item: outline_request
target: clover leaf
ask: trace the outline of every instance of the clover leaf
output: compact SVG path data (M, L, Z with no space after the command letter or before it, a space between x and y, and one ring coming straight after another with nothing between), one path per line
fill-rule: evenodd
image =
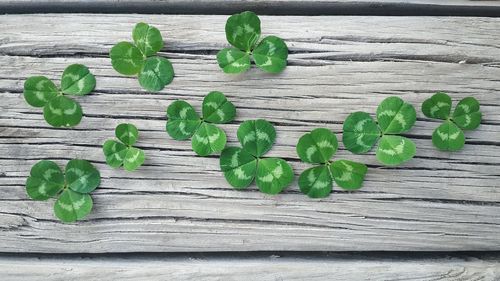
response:
M43 107L44 118L47 123L55 127L72 127L79 124L83 115L82 109L79 103L65 95L76 95L80 96L89 94L96 87L96 81L94 75L90 73L89 69L85 66L80 64L74 64L67 67L64 71L61 80L61 88L59 89L51 80L44 76L34 76L30 77L25 81L23 94L26 101L29 105L36 107Z
M57 198L54 207L54 213L62 222L72 222L82 219L88 215L92 209L93 201L89 194L97 188L100 183L100 175L97 169L89 162L85 160L74 159L67 162L64 174L57 164L51 161L45 160L40 161L33 166L26 182L26 189L28 196L34 200L38 200L43 201L53 197Z
M336 153L338 146L338 142L336 137L330 130L323 128L319 128L305 134L300 138L296 147L297 153L300 159L305 162L319 165L306 169L299 177L299 187L302 192L312 198L321 198L326 197L331 193L333 182L334 181L342 188L346 190L355 190L361 187L367 170L367 166L361 163L345 160L330 161L331 157Z
M142 165L145 160L145 153L140 149L133 147L139 136L137 128L133 124L123 123L116 127L115 134L119 141L111 140L106 141L103 146L103 150L107 164L114 168L122 166L128 171L133 171Z
M234 47L229 48L225 48L218 52L217 56L217 60L220 67L225 73L240 73L248 70L251 65L251 56L258 67L267 72L276 73L283 71L287 64L288 50L286 43L281 38L274 36L269 36L264 38L257 44L261 34L260 20L256 14L250 11L246 11L241 13L230 16L226 23L225 29L227 41Z
M222 151L226 144L226 135L224 131L213 124L221 124L228 123L234 120L236 114L236 110L233 104L227 99L223 93L216 91L211 91L204 99L202 105L202 117L199 116L191 105L185 101L179 100L172 103L167 109L167 118L166 131L174 140L185 140L192 137L192 148L194 152L201 156L205 156Z
M397 135L410 130L413 126L416 120L416 112L414 108L411 104L404 102L400 97L388 97L381 102L377 109L377 123L368 113L362 112L355 112L350 114L346 119L343 125L343 142L345 147L350 151L357 154L364 153L370 151L379 140L379 144L376 153L377 160L386 165L397 165L412 159L416 152L416 147L413 141L405 137Z
M171 83L174 77L174 72L173 67L168 59L154 55L163 48L164 43L161 35L158 29L145 23L137 23L133 30L132 35L134 43L126 42L120 42L113 46L110 51L110 56L113 68L118 72L125 75L138 75L139 84L144 88L153 92L157 92L161 90L167 85Z
M463 130L472 130L477 128L481 121L482 115L480 111L479 101L472 97L467 97L461 100L457 105L452 115L451 116L452 101L450 96L443 92L438 92L431 97L423 102L422 107L422 111L426 117L437 119L445 120L441 125L434 130L432 137L432 143L439 149L445 151L457 151L462 149L465 143L465 136Z
M256 120L249 120L242 123L237 132L238 139L242 147L228 147L223 150L220 157L220 166L228 183L236 189L245 189L255 180L260 191L269 194L275 194L279 193L293 181L294 176L292 168L285 160L278 158L262 158L263 155L270 150L275 141L276 136L276 132L272 124L265 120L260 119Z

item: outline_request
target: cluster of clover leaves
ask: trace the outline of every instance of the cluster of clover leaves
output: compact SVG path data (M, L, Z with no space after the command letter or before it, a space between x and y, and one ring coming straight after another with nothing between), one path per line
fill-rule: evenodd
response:
M220 167L228 183L236 189L244 189L254 182L261 191L268 194L277 194L291 184L294 178L292 167L284 159L264 156L272 147L276 139L276 130L272 124L262 119L244 121L237 130L237 137L241 147L226 147L227 138L225 132L215 124L231 123L236 117L236 108L222 93L213 91L203 99L201 118L191 105L181 99L168 106L166 130L174 140L185 140L191 138L192 148L197 155L206 156L220 152ZM343 143L346 149L356 154L369 152L378 142L376 158L385 165L397 165L408 161L415 155L416 147L412 140L400 135L412 129L416 119L416 112L413 106L397 97L389 97L382 101L376 112L376 122L367 112L354 112L347 117L343 125ZM96 189L100 182L100 174L92 164L85 160L74 159L68 162L64 174L56 163L46 160L40 161L33 166L26 183L26 190L29 197L35 200L46 200L53 197L57 198L54 208L55 215L64 222L72 222L83 218L91 211L93 203L89 193ZM337 138L329 129L319 128L301 136L296 147L299 158L303 161L316 165L301 172L298 182L301 191L314 199L329 196L334 182L345 190L355 190L361 187L368 168L362 163L346 160L330 160L338 148ZM267 72L279 73L287 66L288 48L283 40L275 36L267 36L259 42L261 31L259 17L249 11L233 15L227 20L225 28L227 41L234 47L222 49L217 55L218 64L225 73L241 73L251 68L251 57L257 66ZM31 76L24 83L24 97L27 103L35 107L42 107L45 120L54 127L71 127L80 124L83 113L79 104L66 95L82 96L89 94L96 86L96 79L85 65L73 64L64 69L60 88L45 76ZM115 70L124 75L137 75L141 86L150 91L160 91L174 79L173 65L165 58L154 55L163 48L164 42L158 29L144 23L138 23L132 31L133 43L121 42L112 47L110 55L112 65ZM422 104L422 111L426 117L444 120L443 124L436 128L432 136L432 142L439 150L452 151L460 150L465 142L464 130L472 130L479 126L482 117L477 100L471 97L463 98L451 115L451 99L446 93L438 92ZM107 140L102 147L107 165L116 168L123 166L126 171L132 171L140 167L145 161L145 153L134 146L140 134L133 124L124 123L117 126L115 130L116 140Z

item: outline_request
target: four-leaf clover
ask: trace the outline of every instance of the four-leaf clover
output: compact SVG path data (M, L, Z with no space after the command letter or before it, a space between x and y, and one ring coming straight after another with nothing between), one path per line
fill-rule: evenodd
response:
M357 154L368 152L377 142L380 139L376 154L377 159L382 163L386 165L398 165L411 159L415 155L416 149L414 142L405 137L397 135L411 129L416 120L416 112L414 108L411 104L404 102L400 97L388 97L381 102L377 109L377 122L375 122L369 114L364 112L354 112L347 117L343 125L343 142L345 147L350 151Z
M332 189L332 184L334 180L342 189L351 190L359 189L362 185L367 170L367 166L361 163L345 160L330 161L331 157L336 153L338 146L338 142L336 137L330 130L323 128L313 129L310 133L304 134L299 140L296 148L299 158L305 162L319 165L313 167L305 170L300 176L298 182L301 191L305 194L312 198L318 198L327 197L330 193Z
M88 194L95 190L100 183L100 175L97 169L89 162L85 160L73 159L67 163L64 174L56 163L46 160L40 161L33 166L26 183L26 190L29 197L35 200L46 200L53 197L57 197L54 207L54 213L62 222L73 222L84 218L91 211L93 204L92 197Z
M206 156L223 150L226 144L226 135L224 131L213 124L221 124L228 123L234 120L236 114L236 110L233 104L220 92L212 91L204 98L202 105L202 117L201 119L192 106L187 102L180 100L173 102L167 109L167 119L166 130L171 137L176 140L185 140L192 137L192 148L199 156Z
M278 158L262 158L263 155L269 151L274 143L276 136L276 132L272 124L265 120L260 119L256 120L249 120L242 123L237 132L237 137L242 147L229 147L223 150L220 157L220 166L228 183L237 189L242 189L248 187L255 178L258 188L263 192L269 194L276 194L280 192L292 182L294 177L292 168L285 160Z
M64 71L61 80L61 87L59 88L49 79L44 76L33 76L27 79L24 84L24 97L27 103L35 107L43 107L43 111L44 117L47 123L55 127L70 127L78 125L82 119L83 113L80 104L72 99L64 95L74 95L81 96L89 94L96 87L96 81L94 75L92 75L86 66L79 64L74 64L67 67Z
M120 42L110 49L110 56L113 68L118 72L125 75L138 75L139 82L142 87L150 91L156 92L161 90L167 85L171 83L174 77L174 71L172 65L168 59L154 55L161 50L164 44L162 37L158 29L145 23L137 23L133 30L132 35L135 45L129 42Z
M137 128L133 124L123 123L116 127L115 132L115 136L121 141L107 140L103 146L103 150L107 164L114 168L122 166L128 171L133 171L142 165L145 160L145 154L141 149L133 147L139 136Z
M256 14L248 11L233 15L227 20L225 28L227 41L234 47L222 49L217 55L217 59L220 67L226 73L240 73L249 69L251 65L250 58L251 54L255 63L258 67L267 72L276 73L280 72L286 67L288 54L288 49L286 44L281 38L274 36L268 36L263 39L257 44L261 34L260 20Z
M452 115L450 115L451 111L452 103L450 96L443 92L438 92L430 98L424 101L422 105L422 111L426 117L437 119L445 120L440 126L435 129L432 135L432 142L438 149L446 151L457 151L463 148L465 141L465 136L463 130L472 130L477 128L480 124L482 116L479 103L474 97L467 97L461 100L457 105Z

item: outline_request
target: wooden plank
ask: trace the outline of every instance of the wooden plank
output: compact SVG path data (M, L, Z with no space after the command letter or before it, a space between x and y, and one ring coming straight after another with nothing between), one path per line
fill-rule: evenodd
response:
M498 165L500 161L500 119L498 94L500 71L498 60L500 41L495 32L500 26L500 19L483 18L327 17L262 17L264 32L284 37L290 46L290 66L281 75L269 75L254 69L240 76L225 75L218 69L214 53L224 45L224 16L76 15L0 16L0 25L6 28L0 36L0 131L0 184L3 188L0 209L0 252L44 252L53 253L236 251L351 251L396 250L400 251L499 250L500 198ZM225 92L238 108L237 121L222 127L227 131L230 146L236 144L235 133L240 121L264 117L275 124L278 132L277 143L268 155L284 157L290 161L297 175L309 165L299 162L293 146L303 133L319 126L330 128L340 137L342 122L354 109L374 112L378 103L388 95L398 95L419 107L422 101L438 89L451 93L455 101L472 94L481 101L484 120L479 129L468 133L465 150L455 153L439 152L431 146L430 135L438 123L419 115L416 127L406 135L416 140L418 151L415 159L399 167L389 168L380 166L373 155L351 155L341 147L337 157L363 161L370 167L364 188L356 193L336 191L328 198L316 201L300 194L296 182L282 194L273 197L260 194L254 186L244 192L231 189L219 171L217 157L195 157L188 142L173 141L164 133L166 107L175 99L186 99L198 109L204 95L213 89ZM101 186L94 194L95 208L88 220L75 224L60 224L52 215L52 202L34 202L25 198L24 183L32 165L41 159L53 159L61 165L75 157L88 159L97 164L103 177ZM69 63L85 63L96 74L98 85L94 94L79 99L86 113L82 123L74 129L53 129L45 123L39 109L28 107L22 97L22 85L27 76L44 74L56 80ZM138 85L136 78L120 76L111 67L106 52L116 42L129 39L133 24L145 20L159 27L167 43L161 54L172 60L176 73L175 81L159 94L145 93ZM140 128L141 136L138 146L145 150L148 160L139 171L132 173L111 169L105 165L101 149L102 142L113 136L114 127L120 122L132 122Z
M408 16L415 15L470 16L500 16L500 1L476 0L450 0L446 1L432 0L311 0L307 1L299 0L252 0L248 1L228 0L198 0L194 1L176 0L96 0L92 1L78 0L11 0L0 2L0 11L7 13L112 13L193 14L230 14L246 10L251 10L263 15L346 15L404 15Z
M4 280L103 280L112 275L114 280L226 280L230 281L243 280L308 280L312 281L329 280L351 280L355 281L370 280L413 280L417 281L434 280L450 281L455 280L470 281L474 280L495 281L500 279L500 263L498 259L492 258L449 257L420 259L408 258L389 258L367 259L358 255L342 255L333 257L319 258L279 257L274 256L261 258L221 258L205 257L159 258L144 257L138 258L86 258L58 259L44 257L40 258L22 258L14 257L0 258L0 271Z

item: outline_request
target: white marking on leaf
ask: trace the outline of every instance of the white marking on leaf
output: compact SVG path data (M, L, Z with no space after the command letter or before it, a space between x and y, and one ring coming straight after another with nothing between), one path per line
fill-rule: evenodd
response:
M233 172L236 177L240 180L246 180L251 179L251 176L247 176L244 170L240 167L239 167L235 169L234 168Z
M267 133L257 129L256 131L257 135L257 139L260 140L264 140L268 142L272 142L271 141L268 134Z
M135 154L131 157L128 157L124 160L130 163L135 163L133 162L137 161L138 158L140 154L140 150L137 150Z
M354 127L354 130L357 131L362 132L363 130L364 125L369 121L371 120L367 118L368 119L365 119L358 121Z
M401 139L401 142L396 146L392 149L385 149L379 148L380 151L391 156L402 154L404 149L405 141L404 139Z
M210 143L213 143L219 139L221 135L220 133L221 132L217 130L215 134L211 135L208 136L208 139Z
M179 115L181 119L186 119L187 117L187 113L190 109L190 107L187 107L187 106L183 108L179 111Z
M396 115L396 112L393 110L384 110L386 111L382 111L379 115L379 117L388 116L388 117L392 117Z
M58 170L54 169L48 169L44 172L43 177L43 178L49 181L50 181L51 178L53 174L58 174L59 172Z
M239 163L238 158L240 151L236 151L231 157L231 160L230 167L235 168L233 167L238 167Z
M471 122L471 118L470 115L465 115L465 121L464 126L468 126Z
M39 194L46 196L48 196L46 188L47 186L46 187L46 182L43 182L39 185L38 190Z
M78 107L77 107L76 103L73 103L73 107L69 109L65 109L64 112L65 115L72 115L76 113Z
M459 105L463 110L464 112L468 114L470 111L470 107L466 104L461 104Z
M207 145L209 143L209 139L205 137L198 135L200 134L195 134L194 136L197 142L201 143L205 145Z
M308 180L310 184L314 183L315 182L317 178L315 174L314 175L314 171L315 170L311 169L307 177Z
M255 141L256 137L255 139L255 131L251 131L246 135L244 136L243 141L243 145L244 145L249 142L251 141Z
M306 152L306 156L309 161L312 161L312 156L317 150L316 146L309 146L311 147L307 148Z
M322 189L327 187L329 183L326 181L321 181L319 180L315 182L312 187L314 189Z
M274 179L278 179L282 177L284 172L280 162L279 161L277 165L270 173L263 177L260 177L260 180L264 182L272 182Z
M404 116L399 112L399 114L398 112L394 118L394 120L396 120L403 128L406 127L407 124L405 118L404 120Z
M63 112L62 109L58 108L54 108L50 102L49 104L49 109L51 113L55 115L62 116Z

